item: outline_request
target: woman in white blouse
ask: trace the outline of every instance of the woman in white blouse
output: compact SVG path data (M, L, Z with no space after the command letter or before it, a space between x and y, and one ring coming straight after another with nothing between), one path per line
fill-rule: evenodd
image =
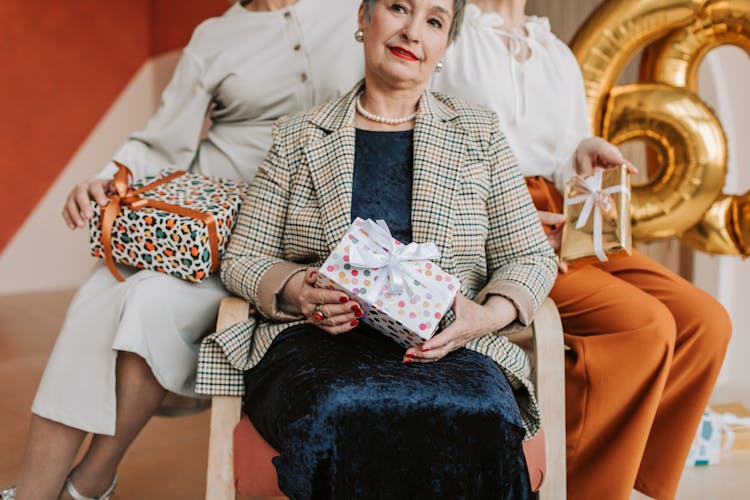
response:
M126 282L117 282L101 264L75 296L34 400L26 452L18 483L17 498L67 498L76 497L77 492L88 497L107 497L114 487L117 465L135 436L156 411L167 392L194 397L194 380L200 339L213 329L219 302L227 293L215 275L198 286L166 275L118 266ZM131 168L136 178L155 174L165 168L189 169L206 175L251 181L271 144L271 127L276 118L323 103L349 90L363 75L362 55L348 28L356 26L358 2L347 0L255 0L234 4L223 16L207 20L196 29L162 97L161 106L144 130L132 135L113 158ZM71 229L84 228L92 215L90 198L106 204L105 188L116 168L110 163L97 178L83 182L73 189L64 208L64 219ZM86 433L94 433L93 441L80 463L71 471L74 458ZM212 122L204 139L201 134L207 114ZM7 489L2 498L15 494Z
M571 265L569 270L560 274L550 294L560 311L566 343L566 388L568 497L578 499L629 499L633 488L653 498L673 498L695 432L719 371L732 328L726 312L712 297L635 250L632 256L586 266ZM595 167L612 167L627 163L615 146L591 135L580 68L570 49L551 32L548 19L525 15L526 0L477 0L467 7L462 33L444 57L444 70L433 79L433 89L486 106L499 114L501 127L514 151L553 247L558 250L563 221L561 188L573 174L589 175Z

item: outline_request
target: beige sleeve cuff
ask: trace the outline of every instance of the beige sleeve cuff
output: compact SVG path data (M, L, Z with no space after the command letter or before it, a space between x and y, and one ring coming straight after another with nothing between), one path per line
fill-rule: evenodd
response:
M514 305L518 311L518 315L517 319L502 329L494 333L506 334L514 332L528 326L533 320L536 309L533 299L529 294L528 289L520 284L509 281L489 282L477 295L474 300L478 303L483 305L490 295L500 295L510 300Z
M256 306L263 315L270 319L278 321L292 321L305 318L302 314L296 315L283 311L280 307L279 302L280 296L284 288L292 277L300 272L304 272L308 266L291 262L284 261L275 264L266 271L261 278L258 287L258 303Z

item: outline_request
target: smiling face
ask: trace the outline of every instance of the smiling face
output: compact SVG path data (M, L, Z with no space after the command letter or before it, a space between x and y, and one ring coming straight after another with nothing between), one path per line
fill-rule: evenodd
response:
M413 88L421 92L426 87L438 61L442 58L449 43L449 37L453 15L453 0L378 0L374 7L370 18L366 20L364 9L360 9L360 27L364 33L364 42L366 73L368 79L375 78L387 86L397 89L406 89Z

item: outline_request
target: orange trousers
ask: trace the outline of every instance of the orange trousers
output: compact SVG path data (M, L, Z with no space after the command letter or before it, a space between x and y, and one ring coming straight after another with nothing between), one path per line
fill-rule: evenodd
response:
M632 255L590 265L571 265L568 273L560 274L550 294L560 312L566 346L566 427L568 500L629 499L632 488L659 500L674 498L690 447L723 361L731 331L730 319L722 306L708 294L639 252L633 251ZM540 177L527 178L527 184L538 209L561 213L562 197L552 184Z

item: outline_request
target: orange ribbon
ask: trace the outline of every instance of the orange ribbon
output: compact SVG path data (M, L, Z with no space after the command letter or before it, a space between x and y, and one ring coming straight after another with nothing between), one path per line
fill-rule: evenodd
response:
M134 211L149 207L187 217L200 220L206 225L208 232L211 257L212 261L211 272L218 270L220 264L219 257L219 247L216 223L212 214L190 209L177 205L165 203L157 200L139 197L139 195L171 181L185 173L185 171L177 171L167 176L135 190L129 187L132 174L129 168L115 161L113 162L120 168L114 176L113 181L115 192L107 205L101 207L101 243L103 247L105 261L112 274L120 281L125 281L116 268L113 257L112 242L112 231L114 223L121 207L126 207Z

